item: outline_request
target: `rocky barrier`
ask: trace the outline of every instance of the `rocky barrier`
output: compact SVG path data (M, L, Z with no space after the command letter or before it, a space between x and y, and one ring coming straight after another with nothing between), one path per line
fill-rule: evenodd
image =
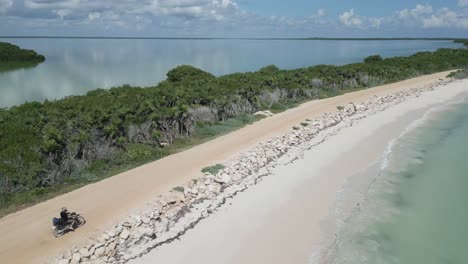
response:
M375 96L364 102L354 103L337 107L337 111L324 114L318 118L311 120L306 120L283 135L258 144L235 160L222 165L214 166L182 186L177 186L152 204L151 208L140 215L131 216L113 228L102 234L102 236L85 247L73 249L57 259L58 264L79 263L125 263L131 259L137 258L157 247L171 242L181 237L200 222L226 203L226 200L256 184L264 177L270 175L276 166L291 162L302 156L304 151L324 141L329 136L337 133L340 129L353 125L353 122L402 102L412 97L418 97L423 92L432 90L437 86L444 85L454 80L446 79L434 82L424 87L416 89L410 89L382 96Z

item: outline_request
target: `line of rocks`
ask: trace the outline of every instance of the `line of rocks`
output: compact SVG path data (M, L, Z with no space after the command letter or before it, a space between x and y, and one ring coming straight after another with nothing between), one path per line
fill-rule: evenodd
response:
M157 247L169 243L183 235L201 221L227 202L226 200L247 189L272 172L282 159L281 164L289 163L301 157L304 151L324 141L329 136L337 133L338 129L331 131L330 127L344 127L351 126L354 121L364 118L406 100L411 97L418 97L424 91L433 90L435 86L445 85L454 79L442 79L421 88L406 90L383 96L375 96L364 102L357 104L351 103L332 113L325 113L320 117L313 120L306 120L302 123L285 134L271 139L256 146L237 159L225 164L224 168L213 174L205 173L181 186L175 188L152 204L152 208L141 214L128 217L125 221L104 233L99 239L80 249L76 248L65 254L56 261L60 264L79 263L125 263L129 260L139 257ZM330 133L324 134L327 129Z

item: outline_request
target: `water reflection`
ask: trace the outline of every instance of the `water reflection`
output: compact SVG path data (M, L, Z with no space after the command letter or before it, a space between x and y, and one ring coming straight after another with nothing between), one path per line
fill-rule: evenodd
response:
M380 54L387 57L392 56L408 55L421 50L435 50L441 47L460 47L460 45L445 41L318 41L287 40L175 40L76 39L0 39L28 49L33 49L46 56L46 61L34 68L24 69L0 74L0 107L7 107L29 101L61 98L71 95L82 94L97 88L108 88L125 84L144 86L153 85L164 79L167 71L179 65L187 64L204 69L216 75L257 70L267 65L274 64L282 68L290 69L319 64L343 64L361 61L363 57L374 54Z

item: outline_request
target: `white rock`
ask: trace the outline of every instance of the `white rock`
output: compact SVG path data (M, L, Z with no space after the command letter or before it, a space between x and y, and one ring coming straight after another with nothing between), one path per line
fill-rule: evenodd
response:
M110 230L112 231L108 231L107 234L110 238L112 238L116 236L117 235L115 230Z
M75 264L80 262L81 258L81 257L80 253L74 253L70 262L70 263Z
M142 222L145 224L149 224L151 220L150 217L145 216L142 218Z
M87 258L90 256L89 250L85 248L84 248L80 250L79 253L82 257Z
M70 262L70 260L68 259L62 259L60 260L59 260L58 264L69 264Z
M112 243L108 245L105 250L105 255L107 256L109 256L113 255L114 250L115 250L117 245L115 244L117 243Z
M119 237L122 239L126 240L129 236L130 234L128 230L126 229L125 229L120 233Z
M94 253L94 256L99 257L104 256L105 252L105 248L103 247L99 247L101 248L97 248Z

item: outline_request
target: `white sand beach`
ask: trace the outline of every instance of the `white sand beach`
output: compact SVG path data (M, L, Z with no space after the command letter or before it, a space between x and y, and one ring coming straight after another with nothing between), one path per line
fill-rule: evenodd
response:
M454 99L460 94L468 91L468 80L455 82L406 101L376 114L355 122L352 126L341 128L337 135L332 135L324 142L304 152L304 156L289 164L278 166L272 175L264 178L261 182L230 200L220 210L204 220L178 240L155 249L142 257L129 262L133 264L164 263L178 264L183 263L256 263L327 263L317 250L326 249L327 242L334 239L334 228L339 222L337 215L347 214L359 201L360 190L366 187L377 174L385 151L391 141L396 138L413 122L423 117L425 112L431 108ZM336 207L339 195L341 206ZM329 133L335 134L336 130Z
M468 90L468 80L451 83L404 102L336 131L340 126L326 132L335 134L322 143L304 152L302 157L292 163L275 167L274 173L230 200L216 212L199 223L178 240L158 247L130 263L308 263L313 257L314 250L333 231L334 211L337 196L351 177L360 173L372 175L373 166L381 157L389 141L396 137L409 124L423 115L424 111L431 106L449 101L459 94ZM322 100L313 101L265 119L229 134L182 152L87 186L0 219L0 259L2 263L41 263L75 247L81 247L88 244L91 238L96 239L111 226L122 221L128 216L143 209L160 195L189 180L200 172L203 167L225 162L240 155L258 143L285 133L308 118L312 119L351 102L362 102L374 96L425 86L447 76L448 71ZM50 220L64 204L81 213L87 218L87 224L75 232L59 239L53 238L50 228ZM354 201L350 201L350 207L354 206ZM37 219L31 224L31 218ZM286 156L281 161L288 161Z

